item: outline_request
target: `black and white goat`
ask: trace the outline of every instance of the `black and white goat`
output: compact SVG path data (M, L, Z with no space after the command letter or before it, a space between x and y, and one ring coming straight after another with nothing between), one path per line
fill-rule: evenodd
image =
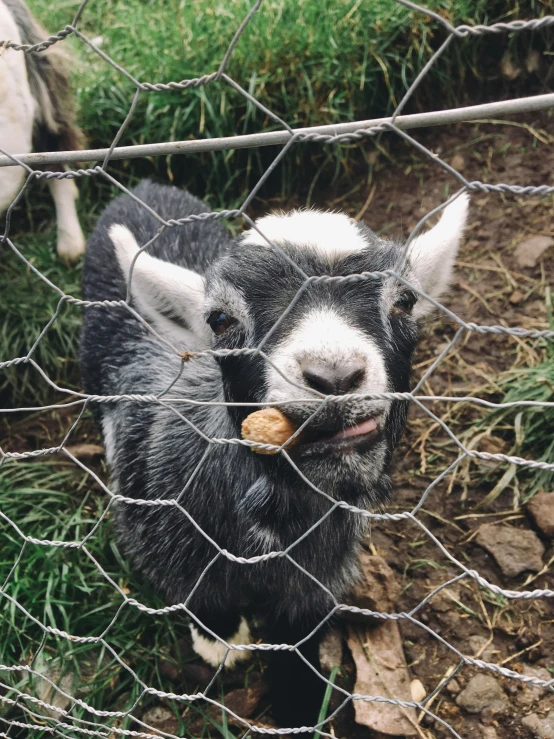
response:
M297 645L305 660L287 650L268 652L273 710L281 725L315 724L325 685L318 673L319 624L357 579L357 552L364 532L363 518L340 507L324 518L335 499L369 510L390 498L388 467L406 422L407 402L369 399L363 395L408 390L412 355L417 341L417 319L432 307L394 278L346 282L323 281L309 285L264 345L273 367L256 355L198 356L186 364L179 376L180 358L124 308L86 308L81 350L82 377L87 394L160 394L178 376L168 395L191 401L178 406L181 418L167 405L123 401L98 404L96 411L103 435L113 490L130 499L178 499L182 508L118 503L116 525L121 543L136 567L172 604L187 601L198 622L192 624L193 647L209 664L218 665L226 654L226 645L250 644L249 622L255 618L267 643ZM233 241L221 223L208 219L165 231L134 264L131 283L132 304L159 334L183 350L255 348L280 318L301 287L304 277L254 229ZM394 267L402 246L384 240L343 214L295 210L287 215L270 215L257 221L258 229L308 275L340 276ZM108 205L89 240L85 262L84 297L91 301L125 299L130 266L139 248L155 235L160 223L143 207L126 195ZM241 421L261 403L275 404L299 425L313 413L313 389L323 396L353 394L352 399L330 401L311 423L307 440L289 453L302 474L327 496L313 490L283 456L257 455L243 445L213 445L205 463L196 470L208 444L189 424L211 438L240 438ZM467 197L462 195L446 208L438 224L412 242L404 277L431 296L438 297L448 284L467 215ZM206 204L175 188L144 182L133 192L166 220L207 211ZM236 555L249 557L285 550L319 522L288 554L245 565L220 556L192 521L220 547ZM226 656L227 668L249 654L233 648Z
M0 147L8 154L82 149L82 135L75 123L74 107L69 84L68 59L57 44L42 52L26 53L10 48L0 49ZM85 241L77 215L75 201L78 195L74 180L52 178L47 181L55 204L57 220L57 254L66 261L73 261L84 252ZM0 0L0 39L18 44L37 44L49 36L34 19L23 0ZM5 211L13 201L23 184L26 174L22 166L0 167L0 213ZM62 171L61 166L49 165L50 169Z

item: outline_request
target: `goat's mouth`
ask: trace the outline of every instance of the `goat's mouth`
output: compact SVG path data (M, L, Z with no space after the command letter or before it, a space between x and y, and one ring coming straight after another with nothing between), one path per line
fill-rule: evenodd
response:
M305 457L310 456L335 456L353 453L363 453L369 450L382 436L378 421L374 418L370 418L336 432L328 431L307 429L302 435L300 443L290 450L292 455Z

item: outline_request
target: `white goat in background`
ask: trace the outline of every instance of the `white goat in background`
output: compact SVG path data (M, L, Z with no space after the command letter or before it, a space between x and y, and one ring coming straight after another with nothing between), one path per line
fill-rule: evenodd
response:
M82 135L75 123L74 105L70 89L68 59L57 44L44 51L29 54L10 48L0 48L0 148L9 154L58 150L73 150L82 148ZM65 261L74 261L84 252L85 242L76 211L77 188L73 180L52 178L47 181L55 204L57 220L57 254ZM19 44L35 44L46 39L49 35L34 19L23 0L0 0L0 39ZM24 181L26 174L22 166L0 167L0 212L4 212L14 200ZM63 171L62 165L47 165L50 170Z

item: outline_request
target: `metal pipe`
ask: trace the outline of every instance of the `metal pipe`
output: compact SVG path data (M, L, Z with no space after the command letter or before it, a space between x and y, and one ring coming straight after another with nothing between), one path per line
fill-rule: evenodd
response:
M165 156L175 154L188 154L286 144L291 137L290 133L284 130L270 132L215 138L118 147L113 150L109 160L119 160L143 157ZM395 125L404 130L464 122L470 122L475 120L542 110L554 107L554 93L440 111L400 116L393 121ZM23 163L32 167L57 163L68 164L80 162L91 162L104 159L110 148L88 150L18 154L14 155ZM294 129L294 134L311 134L342 135L373 128L392 122L392 117ZM13 160L6 156L0 156L0 167L15 166Z

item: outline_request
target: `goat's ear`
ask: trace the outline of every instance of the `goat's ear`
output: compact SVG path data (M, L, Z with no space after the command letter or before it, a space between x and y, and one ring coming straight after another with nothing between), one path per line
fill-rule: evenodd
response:
M196 349L209 345L210 333L203 318L204 279L197 273L177 265L166 262L142 252L138 257L134 265L131 280L131 294L138 311L160 334L177 344ZM113 244L119 265L128 284L131 264L140 247L131 231L124 225L116 224L111 226L108 233Z
M425 233L415 238L408 250L407 269L405 275L413 284L434 299L438 299L446 289L450 282L459 246L467 220L469 201L467 193L463 193L445 208L437 225ZM419 318L433 309L432 303L420 297L413 310L414 317Z

